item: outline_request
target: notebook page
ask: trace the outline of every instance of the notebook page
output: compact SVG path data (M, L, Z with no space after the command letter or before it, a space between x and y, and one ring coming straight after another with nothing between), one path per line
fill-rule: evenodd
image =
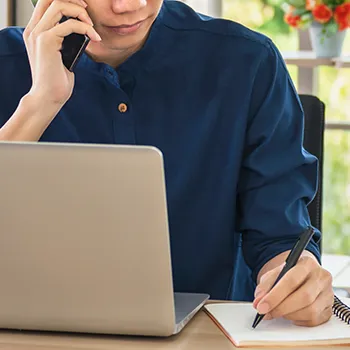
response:
M328 323L313 328L295 326L292 322L284 319L276 319L269 321L264 320L258 325L256 329L252 329L252 324L256 315L256 311L251 304L235 303L220 303L218 304L208 304L205 307L214 317L234 342L238 344L243 342L252 341L260 343L267 342L275 342L284 343L298 341L310 341L350 339L350 326L333 316ZM342 298L340 299L348 305L350 305L350 299Z

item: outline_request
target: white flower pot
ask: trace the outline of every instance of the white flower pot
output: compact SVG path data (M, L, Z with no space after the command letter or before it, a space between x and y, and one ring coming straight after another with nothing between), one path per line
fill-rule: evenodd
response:
M315 22L310 26L309 34L310 32L310 37L313 49L315 52L317 57L341 57L344 41L348 30L339 31L334 34L324 33L323 30L323 25L319 23Z

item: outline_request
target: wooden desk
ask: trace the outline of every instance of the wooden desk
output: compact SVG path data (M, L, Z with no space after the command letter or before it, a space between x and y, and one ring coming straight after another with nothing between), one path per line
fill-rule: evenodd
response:
M157 339L151 338L112 336L77 335L44 333L10 332L0 331L0 350L132 350L144 349L147 350L203 350L209 349L214 350L231 350L235 348L209 318L204 311L200 311L181 333L174 337ZM349 350L349 346L337 346L337 350ZM311 350L317 348L307 347L295 348L296 349ZM278 348L273 349L278 350Z

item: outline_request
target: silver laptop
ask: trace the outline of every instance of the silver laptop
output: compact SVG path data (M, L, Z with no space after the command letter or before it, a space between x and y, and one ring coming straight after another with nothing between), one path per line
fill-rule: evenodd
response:
M157 336L167 336L178 333L202 306L209 296L205 294L173 294L171 261L167 213L166 196L162 153L153 147L38 143L0 143L0 328L12 329Z

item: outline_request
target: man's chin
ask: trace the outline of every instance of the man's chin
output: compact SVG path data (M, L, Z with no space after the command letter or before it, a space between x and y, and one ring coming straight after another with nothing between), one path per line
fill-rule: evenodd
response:
M129 48L136 47L142 47L144 43L147 36L147 33L141 32L132 34L124 35L108 35L104 37L102 37L103 39L101 43L104 46L110 49L119 50L125 50Z
M128 51L134 49L132 48L137 48L142 47L142 40L131 40L131 37L126 40L122 38L103 38L102 42L90 42L88 47L87 49L88 51L99 52L107 50L120 51Z

